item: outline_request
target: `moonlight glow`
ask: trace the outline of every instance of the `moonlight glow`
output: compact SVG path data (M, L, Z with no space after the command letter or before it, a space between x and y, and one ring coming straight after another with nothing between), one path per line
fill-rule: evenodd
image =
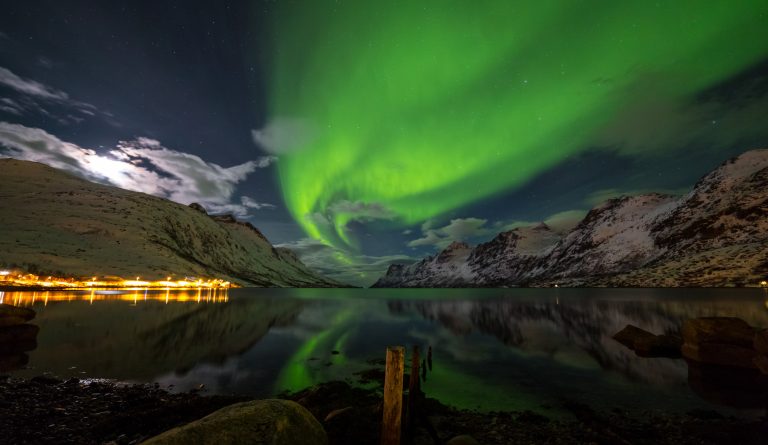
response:
M588 149L606 122L623 107L652 95L681 102L756 62L768 49L764 36L766 1L664 1L654 7L647 2L488 2L442 1L408 2L311 2L291 5L281 2L271 44L273 70L270 90L270 139L264 144L281 154L278 170L285 200L292 214L309 235L335 245L351 244L345 229L350 221L380 219L403 225L417 223L519 185L575 153Z

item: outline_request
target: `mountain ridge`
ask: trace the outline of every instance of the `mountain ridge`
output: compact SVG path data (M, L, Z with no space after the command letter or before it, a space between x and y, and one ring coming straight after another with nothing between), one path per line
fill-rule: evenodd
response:
M452 264L453 270L463 270L461 275L451 276L448 270L436 268L426 259L408 266L394 265L373 287L394 287L593 286L673 287L680 286L736 286L755 285L768 274L768 149L756 149L728 160L699 180L688 194L680 197L656 193L614 198L597 205L569 232L560 236L543 224L513 229L499 234L492 240L472 248L465 261ZM526 240L534 249L518 247L520 240Z
M58 271L71 276L111 275L123 277L141 276L146 279L160 279L169 275L177 277L196 276L225 279L239 285L273 287L333 287L344 285L321 276L308 268L292 253L274 247L258 229L248 222L239 221L231 215L208 215L200 204L184 205L154 196L91 182L41 163L4 158L0 162L0 264L48 272Z

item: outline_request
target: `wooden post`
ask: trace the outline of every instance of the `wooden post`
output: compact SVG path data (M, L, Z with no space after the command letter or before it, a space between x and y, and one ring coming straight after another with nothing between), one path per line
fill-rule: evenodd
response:
M406 429L408 432L410 438L411 431L415 417L416 401L419 391L419 367L420 361L419 346L413 346L411 361L411 368L409 380L409 389L408 404L406 422Z
M402 402L403 380L405 347L400 346L387 347L384 392L384 398L383 415L381 437L381 445L400 445L401 431Z

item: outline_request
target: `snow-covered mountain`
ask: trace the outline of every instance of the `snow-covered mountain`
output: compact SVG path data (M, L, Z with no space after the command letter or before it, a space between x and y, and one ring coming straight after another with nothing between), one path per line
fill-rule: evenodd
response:
M241 285L315 287L338 286L337 282L323 277L310 270L290 251L274 248L259 230L247 222L240 222L230 216L209 216L200 205L186 206L157 197L90 182L42 164L11 159L0 159L0 265L63 275L139 277L151 280L173 277L197 276L225 279Z
M676 197L654 193L608 200L592 209L576 227L562 237L543 224L533 227L523 227L499 234L495 239L471 249L462 243L462 255L455 255L455 244L446 249L453 259L449 269L437 261L445 252L409 266L393 265L374 287L526 286L568 285L573 286L731 286L754 285L768 276L768 149L750 151L728 161L700 180L686 196Z

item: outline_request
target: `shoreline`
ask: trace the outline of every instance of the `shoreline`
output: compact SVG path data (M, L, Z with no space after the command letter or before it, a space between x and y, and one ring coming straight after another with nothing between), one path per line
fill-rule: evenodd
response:
M107 443L120 445L137 444L164 431L201 418L225 406L255 398L236 395L206 395L198 390L182 393L172 393L154 384L123 384L110 381L69 379L65 381L47 376L22 379L3 376L0 380L0 426L8 443L102 444ZM434 399L427 398L423 405L425 417L415 426L413 444L434 444L426 425L433 428L443 443L458 435L469 434L484 445L515 443L562 443L703 444L759 444L768 432L768 419L750 420L724 416L715 411L697 410L682 414L657 410L635 414L617 409L600 413L585 404L564 401L563 407L572 415L572 419L554 419L529 411L480 412L449 407ZM295 401L310 411L325 428L331 444L378 443L381 417L381 399L376 390L356 388L345 382L328 382L290 394L282 394L278 397Z

